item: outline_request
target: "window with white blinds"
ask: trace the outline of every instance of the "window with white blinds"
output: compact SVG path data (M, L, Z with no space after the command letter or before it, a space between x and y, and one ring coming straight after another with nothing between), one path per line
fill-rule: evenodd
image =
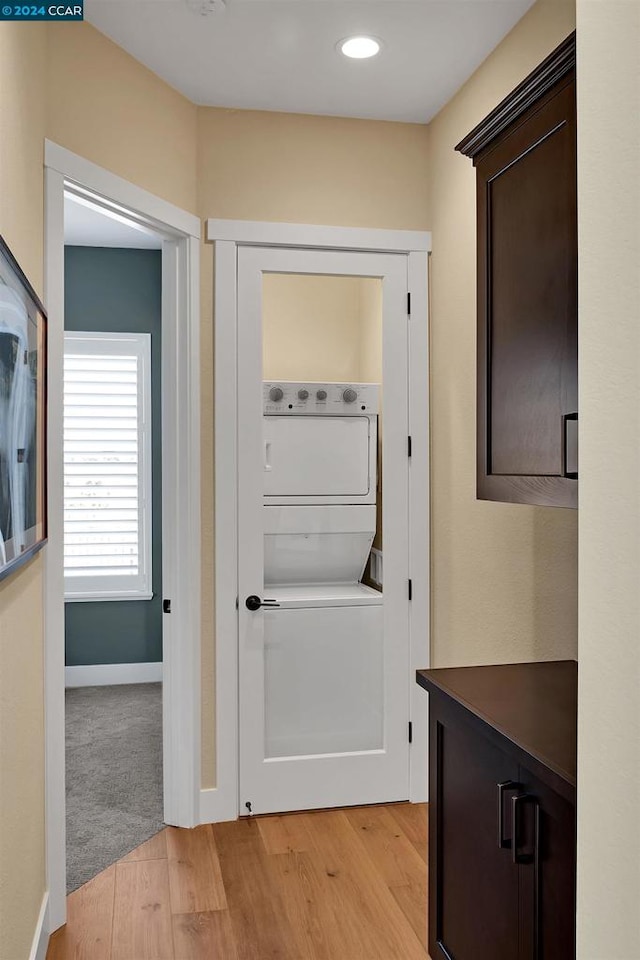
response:
M65 600L86 600L150 599L152 595L151 569L151 338L149 334L66 332L64 366L64 556Z

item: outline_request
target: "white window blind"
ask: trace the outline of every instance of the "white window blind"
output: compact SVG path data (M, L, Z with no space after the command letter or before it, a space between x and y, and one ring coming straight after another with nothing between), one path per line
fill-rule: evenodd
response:
M64 557L65 599L70 600L151 599L151 567L151 338L149 334L126 334L66 332L65 337L64 382Z

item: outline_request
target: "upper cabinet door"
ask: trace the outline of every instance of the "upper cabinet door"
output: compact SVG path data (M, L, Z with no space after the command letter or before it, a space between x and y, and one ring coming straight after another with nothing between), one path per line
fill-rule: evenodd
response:
M557 506L577 506L577 234L575 77L574 73L575 41L571 37L457 148L473 157L477 169L478 267L478 369L477 496L482 499Z

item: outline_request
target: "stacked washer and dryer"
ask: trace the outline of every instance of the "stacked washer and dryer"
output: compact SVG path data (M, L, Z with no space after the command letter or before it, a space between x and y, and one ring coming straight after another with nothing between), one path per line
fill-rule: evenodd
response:
M264 581L270 603L265 609L267 757L377 749L382 743L382 715L378 706L383 683L383 594L361 582L376 532L378 384L279 382L263 384L264 442Z

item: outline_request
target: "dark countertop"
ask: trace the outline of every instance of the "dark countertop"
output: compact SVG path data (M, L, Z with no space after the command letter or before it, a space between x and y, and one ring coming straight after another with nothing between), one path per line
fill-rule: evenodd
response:
M574 660L503 665L419 670L416 674L417 683L430 692L450 698L495 730L575 789L577 760L577 664Z

